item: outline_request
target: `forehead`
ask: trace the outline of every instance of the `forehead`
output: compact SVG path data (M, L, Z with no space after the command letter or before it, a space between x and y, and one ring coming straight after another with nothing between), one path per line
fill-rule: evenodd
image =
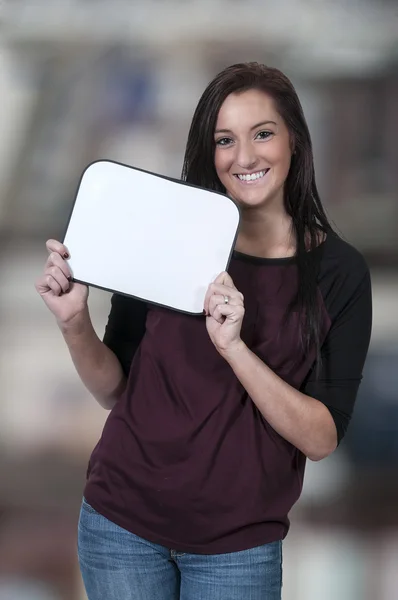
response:
M273 98L264 92L254 89L243 92L230 94L225 100L220 109L217 120L216 129L226 129L233 130L249 128L255 124L264 121L270 120L281 123L281 116L277 113Z

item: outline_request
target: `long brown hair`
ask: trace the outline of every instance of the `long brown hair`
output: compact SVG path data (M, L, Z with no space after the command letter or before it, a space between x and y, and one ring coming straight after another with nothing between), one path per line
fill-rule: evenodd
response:
M299 98L291 81L279 70L254 62L233 65L225 69L210 82L200 99L194 114L188 137L182 172L182 180L216 191L226 192L217 175L214 163L215 144L214 139L214 132L219 111L225 99L232 93L238 93L253 89L257 89L266 93L273 98L277 110L285 122L290 134L294 148L289 172L284 187L284 195L285 209L291 217L296 240L296 258L299 280L297 296L294 303L299 309L302 315L301 340L306 350L315 345L317 364L320 364L320 334L321 318L317 287L317 266L310 251L319 244L319 230L328 231L332 229L324 210L316 185L312 145L310 134Z

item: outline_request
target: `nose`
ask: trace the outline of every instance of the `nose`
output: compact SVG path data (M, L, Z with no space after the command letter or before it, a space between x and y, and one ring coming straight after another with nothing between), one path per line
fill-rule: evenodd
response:
M240 168L248 170L253 169L257 161L257 158L255 153L255 149L250 142L240 142L237 149L237 154L236 161Z

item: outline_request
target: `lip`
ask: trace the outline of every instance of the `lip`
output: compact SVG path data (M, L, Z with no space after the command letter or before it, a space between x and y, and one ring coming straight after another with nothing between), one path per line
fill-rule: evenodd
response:
M256 185L264 181L270 170L270 168L266 168L268 169L262 169L258 170L248 173L238 173L240 174L234 173L234 177L240 184L245 186L250 185ZM265 171L264 175L261 177L253 180L245 181L246 180L241 180L238 175L250 175L262 172Z

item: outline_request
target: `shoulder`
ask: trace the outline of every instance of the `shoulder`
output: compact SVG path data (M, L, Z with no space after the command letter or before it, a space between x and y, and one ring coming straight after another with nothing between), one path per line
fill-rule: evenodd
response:
M318 284L329 313L334 316L342 309L355 297L362 295L369 300L371 283L368 264L361 252L334 232L330 231L324 243L320 257L318 280Z
M337 277L344 277L351 276L357 280L365 276L369 269L365 259L361 252L351 244L344 240L336 233L332 231L328 233L322 249L320 268L320 276L326 273L334 272Z

